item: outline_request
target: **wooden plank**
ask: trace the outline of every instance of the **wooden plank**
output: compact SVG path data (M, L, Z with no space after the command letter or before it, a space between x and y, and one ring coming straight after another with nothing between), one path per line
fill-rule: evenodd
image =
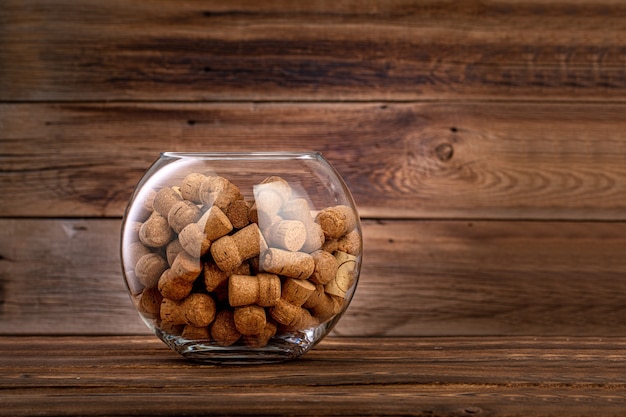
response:
M509 1L469 2L459 5L443 1L412 2L401 0L365 3L355 0L306 4L277 0L263 2L235 1L145 1L122 4L92 0L47 2L42 0L4 0L0 29L0 100L20 101L31 100L338 100L495 99L585 99L622 100L626 89L623 63L626 8L617 0L541 2Z
M350 336L558 335L606 337L612 335L626 335L626 283L623 279L626 259L623 255L626 236L626 223L577 222L443 221L382 221L368 220L363 223L364 249L362 273L354 300L334 331L335 335ZM148 330L133 309L122 280L118 246L120 223L119 219L93 220L67 219L0 219L0 334L147 334Z
M0 415L118 415L122 414L163 415L436 415L591 415L595 416L620 415L626 398L625 338L604 339L548 337L519 338L328 338L300 359L280 364L229 367L203 366L184 361L151 336L137 337L0 337L0 398L3 404ZM29 349L15 349L26 344Z
M625 104L523 103L408 103L396 104L314 103L232 104L174 103L117 103L97 104L73 103L65 104L0 104L0 193L0 215L16 217L121 216L136 183L161 151L234 151L319 150L334 164L352 191L363 218L458 218L626 220L626 142L622 134L626 129Z

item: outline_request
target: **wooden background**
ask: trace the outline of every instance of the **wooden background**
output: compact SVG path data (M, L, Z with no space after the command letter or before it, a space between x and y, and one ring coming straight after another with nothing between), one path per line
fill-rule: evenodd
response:
M626 4L621 1L427 1L191 1L1 0L0 13L0 335L123 335L148 334L125 291L119 259L119 233L124 207L138 179L162 151L231 151L320 150L343 176L354 195L364 224L364 261L360 283L351 306L334 333L341 336L494 336L503 335L626 336Z

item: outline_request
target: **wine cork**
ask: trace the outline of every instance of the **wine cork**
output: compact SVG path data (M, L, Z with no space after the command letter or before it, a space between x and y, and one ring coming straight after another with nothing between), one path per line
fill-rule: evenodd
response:
M282 285L280 298L291 304L299 307L303 305L316 289L315 285L309 281L291 278L287 278L283 281Z
M167 215L168 222L170 226L176 233L180 233L183 228L191 223L195 223L200 219L201 215L200 209L192 202L185 200L181 200L174 204Z
M150 249L149 249L143 244L139 240L128 245L125 251L125 258L128 259L128 267L135 267L140 258L145 255L151 253Z
M173 263L171 267L171 273L184 279L185 281L192 282L198 277L202 270L203 265L199 258L193 257L185 251L178 254Z
M243 199L243 196L237 186L225 178L218 176L206 176L203 180L198 191L200 201L207 207L213 205L225 211L232 202L239 199Z
M169 266L166 260L156 253L148 253L139 259L135 268L135 275L144 286L150 288L156 286L161 275Z
M309 279L314 283L324 285L326 284L335 278L339 265L337 258L330 253L323 250L318 250L310 254L313 258L315 266L312 274Z
M173 188L169 187L165 187L158 191L155 195L153 201L153 206L154 210L167 219L168 214L175 203L182 201L182 198L180 194L176 192Z
M259 184L258 184L253 187L256 209L258 213L263 213L270 218L277 214L280 209L289 200L292 191L287 181L280 177L276 176L272 176L265 179Z
M316 222L321 226L327 239L337 239L351 231L356 227L357 220L356 215L353 209L344 205L337 205L337 206L325 208L319 212L316 218Z
M264 233L265 238L269 247L273 247L283 249L294 252L300 250L306 241L307 235L307 231L305 225L301 222L297 220L281 220L270 225Z
M140 296L139 303L141 311L145 312L154 317L159 317L160 311L160 306L162 302L163 297L155 286L150 288L145 288L142 292Z
M263 271L283 276L301 279L306 279L310 277L314 270L315 264L312 256L302 252L293 252L275 248L270 248L263 253L260 260L260 267Z
M246 305L248 306L236 307L234 311L234 322L237 330L243 335L253 335L261 333L264 329L267 321L266 316L265 309L257 305Z
M216 206L211 206L202 216L198 221L198 225L205 235L208 240L212 242L230 233L233 229L233 225L223 211Z
M222 271L214 262L205 262L203 270L204 283L207 291L214 294L220 302L228 298L228 279L231 274L250 275L251 271L250 267L246 261L232 271L226 272Z
M225 347L230 346L238 341L242 335L236 328L234 318L234 313L232 310L224 309L219 311L210 327L210 332L213 339L218 344Z
M209 340L210 338L209 328L205 326L203 327L198 327L191 325L185 325L182 331L181 336L186 339L191 340Z
M262 273L256 276L242 275L231 275L229 279L229 306L236 307L254 304L264 307L273 306L281 295L281 283L280 279L277 275Z
M198 173L190 173L185 177L181 183L180 189L182 197L187 200L198 204L201 203L200 194L199 196L200 187L205 178L205 175Z
M304 198L294 198L287 203L281 210L280 215L287 220L298 220L305 226L306 232L306 238L303 246L299 249L303 252L310 253L316 250L320 249L325 239L324 233L320 225L314 221L308 201Z
M342 306L342 302L326 293L323 286L318 284L316 285L316 289L302 306L312 311L311 312L320 322L324 322L340 312Z
M251 209L252 205L251 203L241 199L232 202L228 207L225 214L234 228L240 229L246 226L250 223L249 217L249 213Z
M325 285L325 291L329 294L339 297L344 298L347 292L352 286L356 277L356 265L357 257L344 252L339 251L335 253L338 264L338 268L337 273L333 279Z
M200 228L197 223L191 223L184 227L180 232L178 236L178 240L185 251L194 258L199 258L205 255L209 250L211 242L206 236Z
M168 223L167 219L155 211L150 216L141 226L139 232L139 239L146 247L157 248L166 245L173 237L173 232Z
M277 301L276 305L270 308L270 315L276 322L281 324L284 329L291 331L296 331L301 330L318 325L320 323L316 318L312 317L309 311L301 307L293 305L281 298Z
M193 282L186 278L172 273L171 269L167 269L162 274L157 284L158 289L164 298L177 301L182 299L189 295L193 288Z
M260 348L266 346L271 338L276 334L277 330L276 324L270 321L267 321L263 330L259 334L249 335L245 335L243 338L245 343L248 347L255 348Z
M161 304L161 319L172 324L186 324L198 327L208 326L214 319L216 312L216 305L214 301L209 295L200 293L193 293L181 301L164 298Z
M361 236L356 229L355 229L345 235L337 240L337 245L336 250L348 253L357 256L361 252L362 246L362 241Z
M171 266L176 258L180 252L184 251L184 249L180 243L179 239L174 239L167 244L166 249L166 258L169 265Z
M214 319L216 312L216 304L212 297L209 295L201 293L193 293L184 299L180 305L184 312L185 323L198 327L208 326Z
M243 261L259 255L262 248L266 248L266 244L260 231L257 224L253 223L231 235L224 236L214 242L211 246L210 251L213 258L218 267L224 271L230 271L242 264Z

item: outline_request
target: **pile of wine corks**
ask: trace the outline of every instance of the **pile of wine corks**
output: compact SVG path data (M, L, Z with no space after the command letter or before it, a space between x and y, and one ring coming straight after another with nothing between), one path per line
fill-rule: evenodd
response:
M313 213L307 199L300 197L283 178L275 176L269 177L253 187L251 199L246 200L238 187L225 177L195 173L186 176L180 184L155 190L144 204L147 213L141 221L132 222L131 243L125 246L124 259L127 277L136 283L135 301L141 313L163 331L192 340L210 340L222 346L228 346L238 343L253 347L264 347L274 335L318 326L343 310L346 297L355 283L357 259L361 251L361 238L357 229L357 217L353 209L345 205L330 206Z

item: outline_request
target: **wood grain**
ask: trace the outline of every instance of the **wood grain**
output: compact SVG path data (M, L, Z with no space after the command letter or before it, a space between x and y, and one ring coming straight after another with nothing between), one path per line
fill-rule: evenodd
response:
M577 222L446 221L368 220L363 223L364 237L364 259L358 288L352 304L335 329L334 335L351 336L557 335L602 337L626 334L626 283L623 279L626 260L623 255L626 237L626 223ZM54 334L147 334L148 330L132 307L123 282L119 257L120 220L39 219L0 220L0 335Z
M530 412L539 415L620 415L626 397L625 338L594 338L524 337L502 338L328 338L300 359L280 364L230 367L204 366L184 361L153 336L138 337L0 337L0 398L3 404L0 415L119 415L123 414L162 415L277 415L442 415L449 416L488 415L521 415ZM28 346L28 350L15 349L21 345Z
M447 1L404 1L370 2L350 1L303 4L280 0L262 2L234 1L142 1L123 6L91 0L75 1L4 0L0 31L0 101L155 100L220 101L243 100L362 100L521 99L622 100L626 89L623 64L626 8L622 2L611 0L584 2L573 0L559 2L471 1L452 6Z
M0 193L0 216L11 217L121 216L133 188L161 151L221 151L316 150L322 152L344 177L356 200L361 216L369 218L413 218L626 220L626 143L623 139L626 107L622 104L522 103L408 103L397 104L319 103L210 103L110 103L104 104L68 103L60 104L0 104Z

